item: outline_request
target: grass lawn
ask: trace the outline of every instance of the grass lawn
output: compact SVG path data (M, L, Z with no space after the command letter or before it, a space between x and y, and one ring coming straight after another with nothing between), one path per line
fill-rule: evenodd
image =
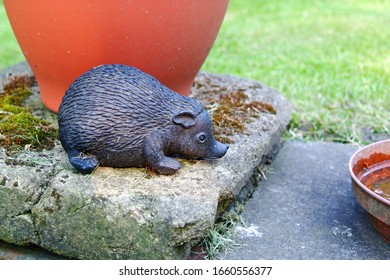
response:
M24 57L21 51L15 38L10 25L3 5L3 1L0 0L0 69L10 66L16 63L24 60Z
M325 1L297 0L274 1L268 0L231 0L226 17L216 42L202 70L211 72L230 74L257 80L279 90L292 103L295 113L289 128L288 137L346 142L366 143L375 140L377 135L390 138L390 1L372 0L329 0ZM1 1L0 4L0 69L23 60L23 56L14 38Z

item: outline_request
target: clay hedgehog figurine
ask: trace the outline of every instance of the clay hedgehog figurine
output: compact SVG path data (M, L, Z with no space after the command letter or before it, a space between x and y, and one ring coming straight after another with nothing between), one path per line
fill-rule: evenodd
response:
M174 158L179 156L194 159L215 159L220 158L226 154L228 146L215 140L212 131L212 126L210 118L207 112L197 100L177 94L163 85L155 78L133 67L117 64L108 64L95 67L83 74L75 80L66 92L61 103L58 114L59 134L61 143L68 155L70 164L81 173L90 173L98 166L123 167L143 167L147 166L159 174L172 175L181 167L180 163Z

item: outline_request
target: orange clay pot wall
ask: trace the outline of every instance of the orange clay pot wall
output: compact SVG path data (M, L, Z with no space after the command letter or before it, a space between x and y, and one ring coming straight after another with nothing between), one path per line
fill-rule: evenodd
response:
M213 45L227 9L228 0L125 0L69 0L65 1L53 0L3 0L13 30L25 57L36 77L40 88L42 101L50 110L57 112L65 91L78 76L93 67L102 64L118 63L134 66L154 76L169 88L183 95L188 95L194 79Z

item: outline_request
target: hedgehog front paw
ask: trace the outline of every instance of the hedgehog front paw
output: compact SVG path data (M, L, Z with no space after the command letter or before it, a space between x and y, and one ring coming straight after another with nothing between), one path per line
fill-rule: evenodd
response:
M75 169L81 173L86 174L93 172L98 166L99 162L97 158L93 156L86 156L80 153L79 155L75 156L69 156L69 160L71 164Z
M178 161L174 159L169 157L165 157L162 161L159 162L157 166L153 167L152 168L158 173L164 175L172 175L176 173L181 167L181 165Z

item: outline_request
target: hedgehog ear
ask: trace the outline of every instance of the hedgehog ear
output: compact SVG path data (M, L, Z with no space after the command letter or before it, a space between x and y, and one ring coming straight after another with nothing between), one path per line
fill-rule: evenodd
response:
M183 112L181 112L175 115L174 115L172 119L174 123L180 125L186 129L191 127L196 124L197 120L197 119L196 115L191 112L187 111Z

